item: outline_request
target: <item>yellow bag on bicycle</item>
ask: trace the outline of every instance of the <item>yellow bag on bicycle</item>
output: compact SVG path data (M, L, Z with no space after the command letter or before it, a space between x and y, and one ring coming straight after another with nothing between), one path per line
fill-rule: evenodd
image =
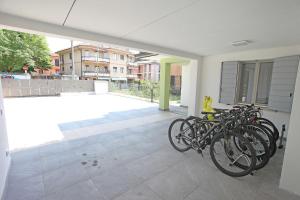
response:
M203 111L206 112L215 112L213 108L212 107L212 101L213 101L211 97L210 96L206 96L204 97L203 106ZM214 119L213 115L209 114L208 115L208 120L212 120Z

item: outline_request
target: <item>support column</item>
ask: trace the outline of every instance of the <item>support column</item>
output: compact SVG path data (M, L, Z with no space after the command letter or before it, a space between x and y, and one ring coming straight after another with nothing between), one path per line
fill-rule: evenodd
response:
M190 71L190 90L188 94L189 101L188 108L188 115L199 116L200 116L201 111L201 107L202 103L201 96L200 91L201 93L201 74L202 62L202 58L197 59L199 60L191 60L189 64L186 66L184 67L188 67L190 68L189 73Z
M284 189L297 194L300 195L300 175L299 171L300 167L299 153L300 147L300 133L299 135L300 125L299 121L300 117L300 65L298 68L297 79L296 79L294 95L292 109L290 117L289 128L286 146L283 165L282 170L280 184L280 188Z
M182 65L182 74L181 91L181 97L180 102L181 106L186 106L186 108L189 104L190 94L191 86L190 88L191 78L191 67L188 66L190 65Z
M160 90L159 105L159 109L162 110L166 111L169 110L169 99L170 81L170 74L171 64L164 61L161 61L160 66Z

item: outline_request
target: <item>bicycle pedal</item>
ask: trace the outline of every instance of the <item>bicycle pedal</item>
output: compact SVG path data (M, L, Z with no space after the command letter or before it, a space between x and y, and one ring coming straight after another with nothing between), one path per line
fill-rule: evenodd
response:
M203 153L201 149L199 149L197 151L200 155L201 153L202 158L203 157Z

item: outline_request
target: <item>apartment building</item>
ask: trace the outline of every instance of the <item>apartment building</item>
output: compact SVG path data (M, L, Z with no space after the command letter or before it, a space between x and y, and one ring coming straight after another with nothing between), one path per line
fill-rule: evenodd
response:
M132 69L137 65L134 62L134 55L127 51L111 48L103 48L91 45L78 45L74 47L74 60L75 74L82 79L91 79L95 80L98 79L103 80L122 81L135 80L137 77L137 75L132 73ZM60 58L60 71L62 75L72 75L73 66L72 61L72 52L71 47L57 52Z
M154 82L159 82L160 70L160 64L157 62L142 62L144 63L139 63L135 73L137 73L138 79L139 80L148 80ZM182 66L178 64L173 64L171 65L170 78L170 83L172 91L180 91L181 89L182 70L181 68Z
M153 82L157 82L159 81L160 65L158 62L146 62L142 63L139 63L136 72L139 80L148 80Z

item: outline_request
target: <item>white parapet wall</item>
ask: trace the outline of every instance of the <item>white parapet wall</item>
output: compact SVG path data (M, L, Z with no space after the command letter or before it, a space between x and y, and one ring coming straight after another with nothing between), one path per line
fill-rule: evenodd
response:
M24 80L2 79L3 93L4 97L16 97L39 96L50 96L59 95L62 93L68 93L89 92L94 92L94 80L50 80L38 79Z

